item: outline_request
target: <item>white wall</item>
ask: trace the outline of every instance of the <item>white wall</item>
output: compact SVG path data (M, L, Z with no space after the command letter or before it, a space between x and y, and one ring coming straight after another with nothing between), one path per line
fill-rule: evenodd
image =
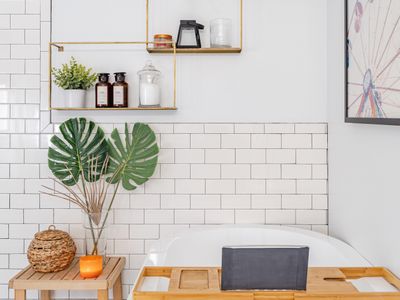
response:
M400 142L399 127L349 124L344 124L344 43L344 0L329 0L328 5L328 99L329 141L329 192L330 196L329 217L330 234L344 240L349 243L374 264L388 267L400 276L400 240L397 235L400 227L400 178L399 174L400 164Z
M284 122L317 122L326 121L326 0L287 0L283 1L247 0L244 4L244 41L242 54L224 55L181 55L178 59L178 112L118 112L119 116L126 118L130 117L136 120L172 122ZM145 0L130 1L122 0L112 4L107 0L87 0L83 5L81 0L63 1L57 0L53 2L53 40L145 40ZM213 17L226 16L237 21L239 0L170 0L168 6L162 6L163 0L150 1L151 20L163 20L150 25L151 33L165 31L176 34L178 22L182 15L188 18L193 16L206 26ZM168 57L146 55L137 57L133 56L126 66L132 85L136 78L137 67L143 66L145 59L168 60ZM105 122L112 122L115 117L106 112L91 112L86 115ZM107 62L93 57L87 63L102 71ZM56 120L61 120L72 114L55 112ZM108 69L112 72L117 63L114 55ZM204 40L206 45L208 33L204 33ZM234 27L238 34L237 22ZM110 14L111 9L117 13ZM127 9L118 11L122 7ZM133 61L138 63L134 67Z

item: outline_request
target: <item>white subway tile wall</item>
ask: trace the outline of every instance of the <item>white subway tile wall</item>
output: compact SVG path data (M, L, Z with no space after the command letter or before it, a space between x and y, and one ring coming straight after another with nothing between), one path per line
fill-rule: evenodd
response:
M328 207L327 184L327 124L268 124L215 124L149 124L157 134L160 146L159 166L153 179L133 193L121 193L115 203L110 230L109 253L127 257L127 264L123 276L123 292L126 297L148 249L156 239L172 236L184 230L222 224L272 224L296 226L327 234L327 211ZM25 254L30 241L36 231L45 229L51 224L70 232L76 242L81 254L83 242L80 211L68 203L39 194L42 185L53 185L47 165L47 150L49 137L59 132L56 124L49 125L49 113L46 109L47 50L50 28L50 0L0 0L0 244L0 298L11 298L14 293L7 288L8 279L19 271L27 262ZM59 298L95 298L96 294L85 294L74 292L58 292L54 295ZM121 124L101 124L108 134L114 128L121 128ZM38 292L29 292L27 298L38 298Z

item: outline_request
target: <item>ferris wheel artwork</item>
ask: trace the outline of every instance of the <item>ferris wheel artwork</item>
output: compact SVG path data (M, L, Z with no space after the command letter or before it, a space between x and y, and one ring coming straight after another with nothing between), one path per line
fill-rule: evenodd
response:
M346 122L369 123L400 125L400 0L347 0L347 72Z

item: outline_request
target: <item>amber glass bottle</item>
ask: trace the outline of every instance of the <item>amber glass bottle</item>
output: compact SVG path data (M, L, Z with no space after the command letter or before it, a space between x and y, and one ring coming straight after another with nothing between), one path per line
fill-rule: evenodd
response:
M111 107L112 105L112 86L109 82L109 73L100 73L99 76L99 81L96 85L95 87L96 101L96 108L102 108Z
M113 90L113 107L128 107L128 85L125 81L125 77L126 73L124 72L117 72L119 73L114 73L115 77L115 81L112 86Z

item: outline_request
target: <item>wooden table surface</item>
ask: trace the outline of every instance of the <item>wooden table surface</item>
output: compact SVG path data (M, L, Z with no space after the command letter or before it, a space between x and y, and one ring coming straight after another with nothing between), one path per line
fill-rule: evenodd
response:
M122 298L121 273L125 265L125 257L108 257L105 266L101 275L97 278L87 279L81 277L79 271L79 258L75 258L69 267L63 271L52 273L42 273L34 271L30 266L26 267L9 281L9 287L15 289L15 299L20 300L26 299L26 289L37 289L41 291L41 299L50 300L50 290L98 290L98 299L104 300L108 299L108 289L113 288L114 299L118 300Z

